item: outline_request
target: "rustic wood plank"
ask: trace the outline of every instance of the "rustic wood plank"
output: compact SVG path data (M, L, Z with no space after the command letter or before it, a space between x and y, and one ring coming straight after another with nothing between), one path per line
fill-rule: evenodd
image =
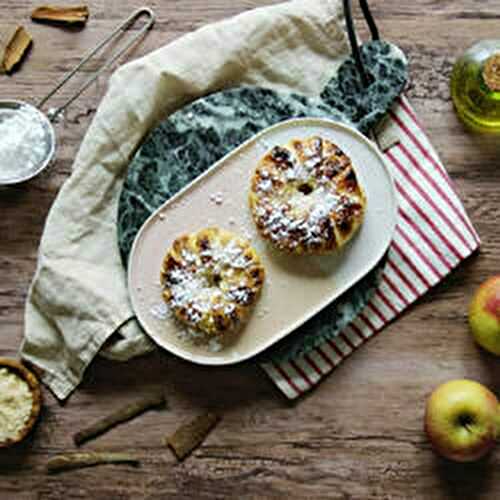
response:
M477 350L467 331L466 308L474 287L500 269L500 190L500 142L466 133L453 113L448 88L449 73L456 56L476 39L498 36L499 3L495 0L375 0L371 2L383 35L407 51L413 68L409 95L449 170L483 241L483 248L397 321L357 352L311 394L298 403L288 403L250 362L234 368L214 369L195 367L160 352L120 365L98 359L88 370L83 384L65 405L59 405L46 390L42 421L31 439L20 447L0 453L0 498L27 499L93 498L98 499L167 498L355 498L488 499L500 497L500 479L494 473L500 465L499 450L487 461L466 467L448 464L433 456L422 432L423 402L434 386L448 379L468 376L500 392L500 366L497 360ZM107 84L104 77L69 110L65 123L56 126L60 144L57 159L48 172L26 185L0 191L0 356L15 356L23 334L23 304L36 263L36 251L46 215L59 188L70 173L72 160ZM1 24L26 22L36 43L18 74L0 78L0 95L31 100L41 95L137 3L130 1L90 0L91 17L85 30L68 30L29 23L29 12L38 2L0 0ZM50 456L73 449L71 435L79 428L141 395L153 393L161 387L166 391L171 411L149 413L112 431L82 448L137 452L143 463L137 470L106 466L47 477L44 466ZM149 2L159 17L155 28L131 56L137 57L200 26L256 6L278 2L267 0L157 0ZM219 426L185 463L178 464L161 440L184 420L209 409L225 417ZM78 84L77 80L53 100L59 104ZM360 21L361 34L367 33Z

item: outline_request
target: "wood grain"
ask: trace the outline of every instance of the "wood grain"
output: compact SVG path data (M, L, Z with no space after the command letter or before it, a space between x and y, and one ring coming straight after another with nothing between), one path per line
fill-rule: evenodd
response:
M32 438L20 447L0 454L0 499L107 499L224 498L445 499L500 499L500 449L487 460L467 467L449 464L435 457L421 431L424 400L438 383L454 378L469 377L500 391L500 363L475 347L467 330L466 308L475 287L500 269L500 140L468 134L454 116L447 83L455 56L477 39L498 37L499 1L491 0L371 0L383 36L401 46L411 58L412 78L409 94L455 182L468 211L483 240L482 252L468 261L403 316L344 363L312 393L297 403L288 403L252 364L218 370L195 367L160 352L122 365L98 360L87 371L83 386L62 406L46 390L42 420ZM45 174L26 185L0 190L0 356L15 356L23 335L23 302L35 267L37 248L47 213L56 193L70 173L72 160L107 84L104 77L76 103L57 127L59 142L57 161ZM85 29L57 28L30 23L29 14L37 2L0 0L1 26L14 22L28 25L36 44L15 75L0 78L0 96L34 100L49 90L50 86L137 4L131 0L89 1L91 16ZM151 412L113 430L81 449L137 453L142 465L136 470L110 465L50 476L44 471L49 456L74 450L71 438L74 431L142 395L150 394L164 389L171 409L167 412ZM155 0L148 3L159 15L154 31L128 57L137 57L204 24L265 4L277 3L269 0ZM222 415L224 420L193 455L180 465L161 441L181 423L208 409ZM80 82L74 81L55 98L53 104L61 103Z

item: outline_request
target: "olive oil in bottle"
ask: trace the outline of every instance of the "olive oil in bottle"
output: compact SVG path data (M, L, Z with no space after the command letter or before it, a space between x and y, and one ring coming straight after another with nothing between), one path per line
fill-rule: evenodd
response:
M466 51L456 62L453 69L451 79L451 94L458 115L463 122L475 131L496 133L500 134L500 40L485 40L476 44Z

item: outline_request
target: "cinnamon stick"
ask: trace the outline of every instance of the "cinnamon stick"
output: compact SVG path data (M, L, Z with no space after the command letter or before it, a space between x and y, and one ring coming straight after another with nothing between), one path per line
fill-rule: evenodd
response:
M166 405L166 400L163 393L159 393L154 395L146 397L126 406L95 422L87 428L76 433L73 438L74 442L77 446L106 432L114 427L139 415L150 409L160 407Z
M28 48L32 43L32 37L21 24L18 26L9 28L0 35L2 48L1 55L0 68L2 72L10 73L13 69L21 60L26 53Z
M64 471L78 468L87 467L104 464L126 463L135 466L139 465L140 462L137 456L129 453L109 452L89 452L85 453L73 453L65 455L59 455L52 458L48 461L47 466L48 472L52 473Z
M167 445L172 449L178 460L182 460L188 456L194 449L201 445L210 432L220 420L220 417L211 413L207 413L197 417L191 421L181 426L170 436L166 438Z
M72 24L84 24L87 20L89 16L89 10L86 5L76 6L70 6L66 7L62 6L52 6L48 5L39 7L33 10L31 16L32 20L46 22Z

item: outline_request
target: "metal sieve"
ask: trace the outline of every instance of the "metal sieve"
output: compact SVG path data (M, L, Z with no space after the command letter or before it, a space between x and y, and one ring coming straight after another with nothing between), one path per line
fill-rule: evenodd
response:
M36 106L19 100L0 100L0 185L7 185L16 184L32 178L45 169L54 157L56 148L56 137L54 128L52 124L62 112L88 88L98 77L104 71L130 48L139 38L151 28L155 20L155 15L151 9L144 7L136 10L93 49L83 57L81 61L59 81L51 91L38 102ZM71 79L86 62L107 45L120 33L133 25L137 19L144 15L148 18L146 24L122 46L117 49L111 57L80 86L76 92L59 107L50 109L45 115L40 109L67 81Z

